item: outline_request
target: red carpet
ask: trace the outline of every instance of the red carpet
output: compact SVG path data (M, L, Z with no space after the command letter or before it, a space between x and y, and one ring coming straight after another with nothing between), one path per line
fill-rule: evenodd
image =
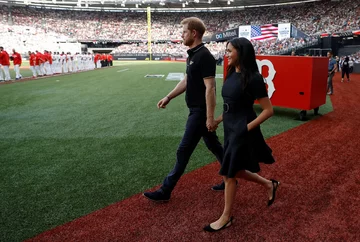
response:
M351 83L340 83L338 75L335 79L332 100L334 108L333 112L268 140L269 145L273 148L277 161L274 165L263 166L261 174L268 178L277 178L281 183L274 206L267 208L267 193L263 188L250 182L240 181L237 192L237 197L234 212L235 222L231 227L215 234L206 233L202 231L203 226L217 219L223 208L223 193L210 190L211 185L219 182L220 178L217 174L219 167L216 162L183 176L174 192L170 202L165 204L156 204L147 200L139 194L37 236L29 241L231 241L360 241L360 147L360 75L353 75Z

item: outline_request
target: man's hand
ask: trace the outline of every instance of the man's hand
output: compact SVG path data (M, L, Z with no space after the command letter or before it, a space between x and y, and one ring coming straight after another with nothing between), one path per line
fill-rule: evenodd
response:
M207 127L209 132L214 132L217 128L218 126L216 122L213 117L209 117L211 118L207 118L206 124L206 128Z
M167 104L170 102L170 98L167 96L165 97L159 101L157 105L158 109L163 108L165 109Z

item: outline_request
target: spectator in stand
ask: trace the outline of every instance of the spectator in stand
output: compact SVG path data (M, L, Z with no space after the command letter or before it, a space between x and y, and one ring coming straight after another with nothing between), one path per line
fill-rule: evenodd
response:
M311 36L315 36L325 32L331 33L357 30L360 24L359 13L360 0L343 0L341 5L335 2L323 1L298 5L250 8L245 11L238 10L226 12L210 12L188 13L184 12L172 13L152 13L152 40L180 40L181 33L177 21L195 14L199 18L203 19L208 28L205 36L241 25L260 25L270 23L288 22L294 24L298 29ZM78 39L91 39L95 38L102 39L143 40L147 39L147 26L146 19L141 12L127 12L123 13L113 12L98 12L45 9L25 8L14 5L10 8L1 9L4 16L9 16L11 20L11 26L7 17L0 24L0 29L10 29L14 32L2 33L2 38L11 39L13 44L19 44L19 48L24 48L24 38L28 49L33 44L39 48L41 41L31 41L28 37L40 39L51 36L54 32L59 36ZM29 34L29 23L32 24L33 33ZM22 26L21 35L15 32L20 31L16 28Z
M250 8L246 11L208 12L189 13L185 12L170 13L156 12L152 13L152 39L156 41L163 40L172 41L172 43L153 44L153 53L186 56L186 49L180 44L174 42L182 40L178 20L194 15L203 19L208 28L204 36L242 25L260 25L270 23L291 23L310 37L299 39L288 38L283 40L252 41L257 55L268 55L281 54L308 44L316 43L318 35L326 32L331 33L358 30L360 25L359 11L360 0L343 0L341 5L331 1L322 1L297 5ZM54 49L59 39L86 40L97 38L129 41L134 40L147 40L147 26L146 19L141 12L111 12L81 11L30 8L14 5L10 8L0 5L0 30L1 38L6 44L5 49L15 48L20 54L24 54L30 49ZM123 53L144 53L148 52L146 43L138 46L122 45L124 49ZM208 48L214 56L218 55L223 43L210 43ZM358 62L360 58L354 56L354 61Z

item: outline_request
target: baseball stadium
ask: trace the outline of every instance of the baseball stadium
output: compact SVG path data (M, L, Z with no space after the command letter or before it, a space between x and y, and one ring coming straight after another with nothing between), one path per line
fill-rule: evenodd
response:
M360 241L360 143L359 114L360 92L360 0L5 0L0 0L0 175L0 241L122 241L334 241Z

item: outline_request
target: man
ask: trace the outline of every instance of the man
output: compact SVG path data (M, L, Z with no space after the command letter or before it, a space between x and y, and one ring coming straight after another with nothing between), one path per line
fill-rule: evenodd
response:
M22 59L20 54L13 49L12 59L14 66L14 70L16 74L16 78L14 79L18 80L22 78L22 75L20 73L20 68L22 63Z
M106 65L106 57L104 53L101 55L101 67L105 67Z
M1 59L0 61L0 82L4 82L4 77L2 68Z
M46 75L53 75L53 73L51 69L52 61L52 57L49 52L50 51L44 50L44 54L43 55L45 60L44 67L44 68Z
M72 55L72 70L73 72L77 72L77 53L76 53Z
M66 55L63 51L61 55L62 69L62 73L68 73L68 66L67 62L68 64L68 60L67 53Z
M62 74L62 61L61 57L60 52L58 52L56 53L57 65L57 72L58 74Z
M108 54L107 57L108 62L108 66L113 66L113 59L112 55Z
M338 59L336 56L335 60L337 60L339 64L338 63L337 70L340 71L342 70L342 67L345 57L342 57Z
M69 73L73 72L73 67L72 69L73 65L72 62L73 64L73 57L71 53L72 52L68 52L67 54L68 62L68 71Z
M82 58L83 60L83 55L81 53L77 53L77 69L78 71L82 71L83 69L83 63Z
M37 76L36 70L35 67L36 60L36 56L34 52L28 51L29 59L30 69L32 72L33 79L34 78L38 77Z
M332 95L333 93L333 80L332 80L334 75L337 70L337 61L333 58L333 54L332 51L328 51L330 52L327 52L327 57L329 58L328 69L328 74L327 87L328 95Z
M83 53L79 55L80 63L80 71L84 71L85 69L85 56L84 55L86 54Z
M42 69L44 61L43 55L38 51L37 50L35 51L36 55L35 53L36 58L35 63L35 68L38 76L43 76L44 74L44 73Z
M101 57L99 53L96 53L94 58L95 68L101 68Z
M88 60L89 70L94 70L95 68L94 58L94 54L89 52L88 55Z
M49 58L47 50L44 50L42 54L42 57L44 60L42 71L43 71L44 75L50 75L49 72L50 74L49 69L50 67L49 62Z
M174 98L185 92L186 92L186 102L190 112L186 125L186 129L181 142L177 150L177 160L174 168L164 180L161 188L153 192L145 192L144 196L149 199L155 201L169 201L172 192L185 169L190 157L202 136L208 149L216 156L218 161L221 162L223 158L223 148L217 137L216 133L211 131L216 130L216 124L214 120L214 114L216 102L215 99L215 82L216 62L210 51L206 48L202 42L202 38L205 31L205 25L200 19L193 17L184 19L181 23L183 26L182 36L184 45L189 46L187 62L186 74L183 80L179 82L175 88L171 92L158 102L157 108L166 108L166 105Z
M2 65L3 70L5 78L5 81L10 81L11 79L9 70L10 62L9 54L6 52L2 46L0 46L0 65ZM1 79L1 75L0 77Z
M52 75L54 75L54 68L53 61L54 61L52 52L50 51L48 51L49 60L49 64L50 68L49 68L51 76Z

